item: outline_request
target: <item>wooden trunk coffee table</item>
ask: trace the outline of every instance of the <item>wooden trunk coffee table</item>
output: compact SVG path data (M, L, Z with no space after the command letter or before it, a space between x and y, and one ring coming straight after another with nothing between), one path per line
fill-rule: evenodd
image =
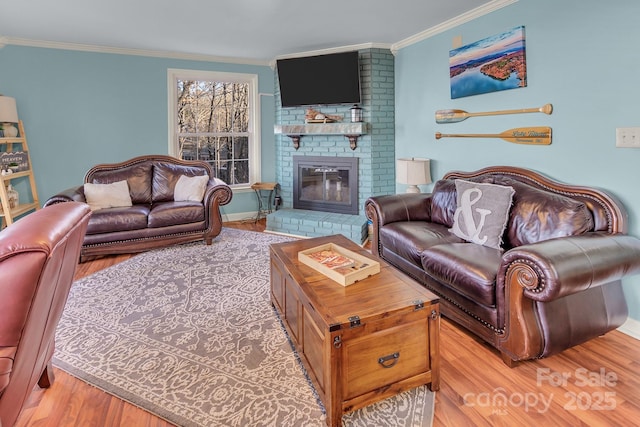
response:
M432 391L439 390L439 334L440 318L438 298L418 283L340 234L270 245L271 271L271 299L291 338L325 407L328 426L340 426L343 413L352 411L412 388L427 384ZM328 243L332 243L380 262L380 272L348 286L344 286L330 279L314 269L298 261L298 252Z

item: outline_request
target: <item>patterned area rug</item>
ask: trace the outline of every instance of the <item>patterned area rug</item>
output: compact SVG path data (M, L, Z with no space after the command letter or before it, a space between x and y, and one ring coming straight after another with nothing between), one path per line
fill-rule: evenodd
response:
M183 245L144 253L74 283L58 331L54 364L70 374L180 426L326 426L324 410L300 363L270 302L269 291L269 244L292 239L287 237L225 228L210 247L200 243ZM431 426L434 395L424 386L343 416L344 426Z

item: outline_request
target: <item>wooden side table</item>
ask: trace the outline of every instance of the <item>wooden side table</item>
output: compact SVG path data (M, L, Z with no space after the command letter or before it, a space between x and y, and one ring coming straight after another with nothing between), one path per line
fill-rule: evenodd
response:
M272 208L271 208L273 201L274 193L279 184L275 182L257 182L250 186L255 191L258 202L258 210L256 216L255 223L261 218L272 212Z

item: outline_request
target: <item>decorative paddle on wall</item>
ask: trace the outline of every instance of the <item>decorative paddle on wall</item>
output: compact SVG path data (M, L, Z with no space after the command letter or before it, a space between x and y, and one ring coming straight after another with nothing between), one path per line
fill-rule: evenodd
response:
M551 127L521 127L507 130L499 134L443 134L439 132L435 133L435 138L438 139L451 137L468 138L500 138L506 141L519 144L534 145L551 145Z
M446 110L438 110L435 114L436 122L441 124L448 123L453 123L460 122L470 117L482 116L501 115L527 113L540 112L550 115L553 110L552 104L545 104L544 106L537 108L532 108L494 111L470 113L463 110L452 109Z

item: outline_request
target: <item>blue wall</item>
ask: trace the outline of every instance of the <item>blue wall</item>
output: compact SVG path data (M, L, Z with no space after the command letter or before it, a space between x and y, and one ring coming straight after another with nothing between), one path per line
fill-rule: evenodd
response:
M514 4L453 29L399 50L396 57L396 157L432 157L432 176L434 180L450 170L473 170L490 165L505 164L532 168L564 182L607 188L622 200L630 214L630 233L640 237L639 149L615 148L615 128L640 126L640 85L636 79L640 64L640 27L636 22L640 12L638 0L615 0L607 3L594 0L520 0ZM24 121L41 201L60 190L80 183L87 169L96 163L120 161L143 153L167 153L167 68L179 68L255 73L259 75L259 93L274 94L274 75L271 67L13 46L0 48L0 93L17 98L20 118ZM525 25L528 75L528 87L452 100L449 91L448 55L454 37L461 36L464 45L521 25ZM493 139L434 139L434 133L497 133L517 126L552 126L554 142L549 146L524 146ZM553 103L553 115L534 114L473 118L457 124L436 125L433 112L440 109L459 108L470 112L535 107ZM262 180L275 181L274 97L261 95ZM226 214L256 211L254 192L235 192L233 202L223 209ZM624 282L632 318L640 320L640 276L634 276Z
M436 180L449 170L474 170L491 165L511 165L531 168L563 182L605 188L620 198L629 212L630 233L640 237L640 149L615 148L615 128L640 126L640 84L637 79L640 68L640 26L636 24L640 11L638 0L616 0L609 2L574 0L520 0L514 4L448 31L401 49L396 56L396 157L428 157L432 159L432 178ZM528 87L451 100L447 57L454 37L461 36L463 46L521 25L525 26ZM553 130L553 141L551 146L530 146L514 144L497 139L434 139L434 133L499 133L508 129L523 126L550 126ZM540 113L470 118L458 124L437 125L433 113L440 109L461 109L471 112L538 107L551 102L555 110L551 116ZM633 276L623 282L632 319L640 320L640 276Z
M262 181L273 181L275 177L274 158L274 85L273 70L267 66L206 62L151 57L14 46L0 48L0 93L16 98L19 116L24 123L41 203L60 190L82 183L85 172L94 164L124 161L139 154L168 154L168 130L167 69L171 68L250 73L259 75L259 92L266 95L261 96ZM235 191L231 204L222 208L225 214L251 212L257 209L255 194L250 191Z

